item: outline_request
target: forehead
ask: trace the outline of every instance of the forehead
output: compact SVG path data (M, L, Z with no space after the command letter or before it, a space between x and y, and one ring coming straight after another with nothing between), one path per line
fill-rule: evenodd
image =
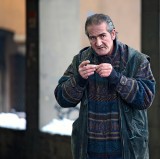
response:
M95 24L89 25L87 28L87 32L88 30L89 35L96 35L104 33L106 33L108 28L107 24L104 22L103 22L99 24Z

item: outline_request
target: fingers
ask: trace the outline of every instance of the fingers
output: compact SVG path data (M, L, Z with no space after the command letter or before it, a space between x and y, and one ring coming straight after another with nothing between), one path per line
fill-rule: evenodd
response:
M85 61L83 61L79 66L79 68L83 67L91 62L88 60Z
M90 62L88 59L87 61L83 61L79 66L79 74L85 79L87 79L90 75L94 74L94 73L96 69L97 65L89 64Z
M99 65L98 64L96 71L101 77L108 77L111 73L113 68L111 64L107 63L103 63Z
M84 61L79 65L79 73L82 77L82 78L86 79L90 76L94 74L95 70L101 77L108 77L111 73L113 68L111 64L107 63L103 63L99 65L90 64L90 61L88 60Z

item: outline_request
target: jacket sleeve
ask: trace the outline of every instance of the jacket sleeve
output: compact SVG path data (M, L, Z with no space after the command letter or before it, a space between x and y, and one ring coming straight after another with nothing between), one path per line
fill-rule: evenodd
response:
M55 97L60 106L65 107L74 107L80 102L82 97L83 97L83 93L86 87L87 80L83 79L82 78L79 74L78 72L77 57L78 56L75 56L71 64L67 69L64 74L60 79L56 88L54 92L55 93Z
M139 63L136 67L136 70L134 67L133 63L131 63L132 67L132 69L130 69L132 76L130 76L124 75L119 73L114 70L111 77L110 77L112 84L113 82L115 86L116 84L116 90L121 98L122 98L122 100L132 107L139 110L146 109L152 104L155 94L155 80L152 73L150 65L150 62L146 59L148 58L142 58ZM135 62L135 60L139 60L140 59L136 59L132 62Z

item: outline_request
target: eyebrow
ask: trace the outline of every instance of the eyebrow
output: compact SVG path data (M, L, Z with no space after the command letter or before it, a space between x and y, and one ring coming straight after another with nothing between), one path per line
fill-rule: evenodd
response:
M96 36L92 35L94 36L90 35L88 36L91 37L97 37L102 35L106 35L106 33L102 33Z

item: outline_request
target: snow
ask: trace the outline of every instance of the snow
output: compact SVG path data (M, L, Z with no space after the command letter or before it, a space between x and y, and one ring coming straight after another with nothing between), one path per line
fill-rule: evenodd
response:
M0 113L0 127L10 128L14 129L18 129L22 130L26 129L26 122L25 118L21 118L17 116L19 115L12 113Z
M53 134L57 134L70 136L72 131L72 128L73 120L70 120L65 118L61 120L59 119L54 119L49 123L43 127L41 129L42 132L47 132ZM0 113L0 127L10 128L12 129L25 130L26 128L26 119L23 117L22 117L19 115L12 113Z
M49 124L43 127L42 127L41 131L46 132L48 132L54 134L67 135L71 135L72 129L72 125L73 121L68 119L63 119L61 120L57 119L53 119Z

